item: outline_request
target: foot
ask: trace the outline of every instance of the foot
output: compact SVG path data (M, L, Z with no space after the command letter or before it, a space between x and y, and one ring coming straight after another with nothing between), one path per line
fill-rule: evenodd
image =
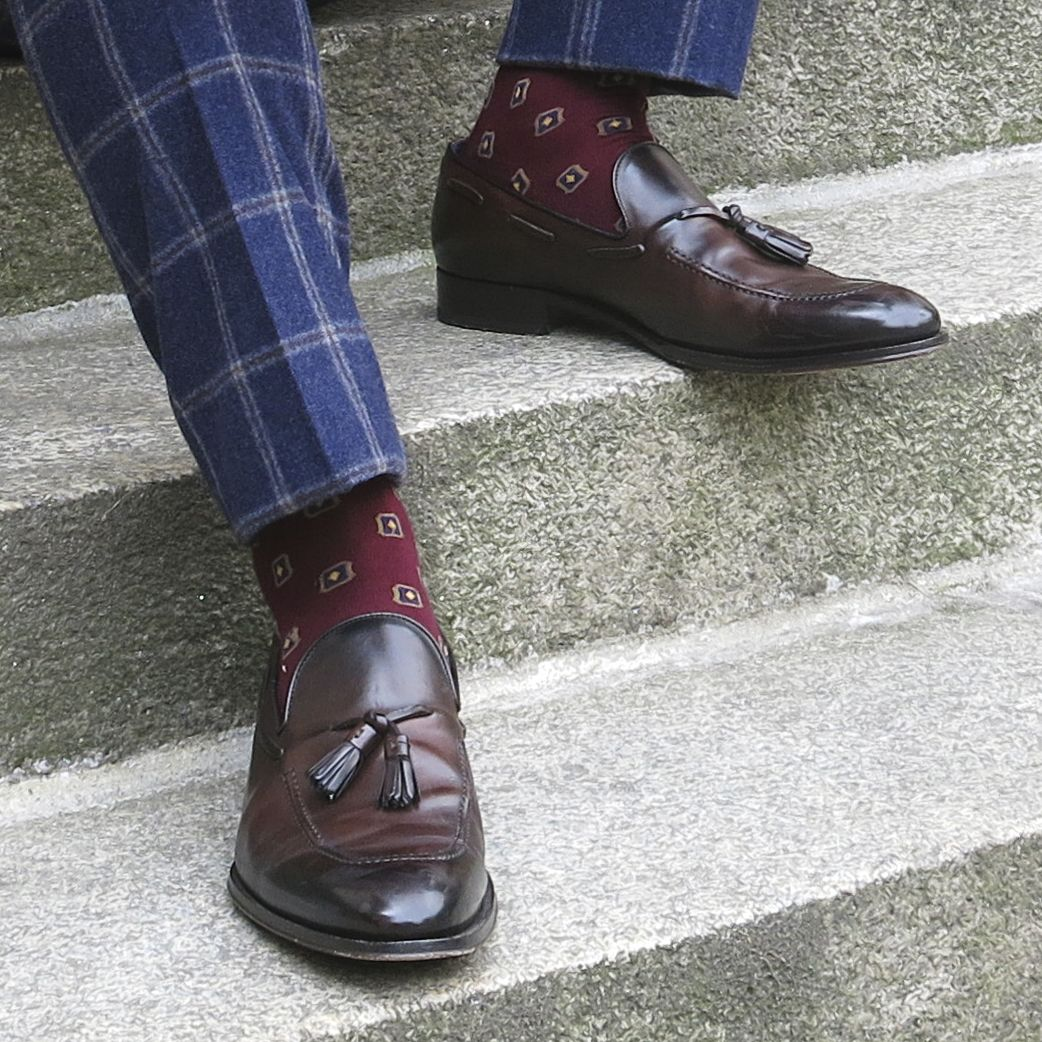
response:
M610 168L612 205L623 215L615 232L595 227L575 215L575 198L589 185L601 194L597 213L610 214L602 199L608 177L588 178L572 190L558 192L569 201L555 205L552 192L535 197L528 177L507 184L491 160L482 165L480 119L474 135L446 151L435 199L432 232L438 268L438 316L447 324L500 332L543 334L576 319L609 326L669 361L685 367L757 372L801 372L887 361L928 353L947 341L936 308L915 292L882 282L840 277L808 263L812 246L796 236L748 218L736 207L717 208L661 145L645 139L627 145Z
M307 948L347 958L387 961L436 959L469 954L491 933L496 915L495 891L484 867L482 826L463 740L454 670L424 628L409 619L383 612L355 617L321 636L293 672L285 709L279 712L276 697L280 657L277 643L260 703L246 798L228 886L235 905L260 927Z
M482 827L458 717L458 685L451 654L439 630L422 577L408 513L388 479L382 477L265 528L253 546L254 565L277 629L271 666L261 695L247 795L228 887L238 907L259 925L302 946L345 957L386 960L430 959L467 954L490 933L495 917L495 896L483 863Z

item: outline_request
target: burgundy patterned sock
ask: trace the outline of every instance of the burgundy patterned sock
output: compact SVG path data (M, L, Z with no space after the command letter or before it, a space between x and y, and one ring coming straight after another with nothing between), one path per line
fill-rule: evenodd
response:
M334 625L364 613L379 612L396 613L420 623L444 650L443 640L420 571L418 553L408 515L389 478L377 478L348 492L265 527L252 547L254 565L262 591L274 615L277 631L282 641L281 673L278 688L278 703L283 708L292 672L310 646Z
M612 172L618 156L635 143L654 140L646 120L647 98L638 78L629 75L504 66L499 70L474 128L461 147L460 158L466 165L491 181L557 213L602 231L618 233L622 216L613 193Z

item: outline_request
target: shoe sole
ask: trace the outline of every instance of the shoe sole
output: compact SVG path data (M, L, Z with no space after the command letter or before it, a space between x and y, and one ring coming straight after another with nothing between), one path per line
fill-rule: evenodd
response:
M798 374L889 362L929 354L949 341L944 329L929 338L888 344L847 345L837 350L822 349L763 357L727 355L697 346L670 341L605 305L552 291L461 277L438 269L437 274L438 319L444 324L499 333L544 335L577 320L611 328L628 336L656 355L681 368L749 373Z
M279 937L310 950L347 959L381 962L417 962L461 957L471 954L491 933L497 917L497 902L491 877L479 911L466 926L455 934L437 937L396 940L379 940L333 933L286 917L261 901L246 886L233 863L230 870L227 883L229 893L237 908L256 925Z

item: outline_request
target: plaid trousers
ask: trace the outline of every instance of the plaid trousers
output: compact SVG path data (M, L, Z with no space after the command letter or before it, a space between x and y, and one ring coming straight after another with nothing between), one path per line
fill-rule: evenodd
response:
M305 0L9 0L18 43L122 281L144 341L163 371L176 419L237 537L247 542L268 523L377 475L404 475L404 451L385 392L381 372L349 286L350 240L345 192L326 120L318 64ZM658 0L650 17L644 0L516 0L499 61L639 73L654 79L660 92L736 94L740 86L758 0ZM0 49L8 16L0 0Z
M737 96L741 86L760 0L615 0L515 0L498 58L501 64L546 65L596 71L633 72L652 80L654 93Z

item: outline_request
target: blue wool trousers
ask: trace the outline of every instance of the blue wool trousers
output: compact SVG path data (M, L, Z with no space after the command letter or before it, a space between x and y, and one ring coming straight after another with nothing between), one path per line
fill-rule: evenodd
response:
M406 460L377 361L349 287L350 239L345 193L326 118L306 0L10 0L9 13L0 2L0 49L11 42L9 18L66 156L78 178L125 288L143 338L165 377L175 415L206 479L238 537L248 542L266 524L377 475L403 476ZM736 95L740 86L759 0L516 0L498 59L504 63L643 73L659 92Z

